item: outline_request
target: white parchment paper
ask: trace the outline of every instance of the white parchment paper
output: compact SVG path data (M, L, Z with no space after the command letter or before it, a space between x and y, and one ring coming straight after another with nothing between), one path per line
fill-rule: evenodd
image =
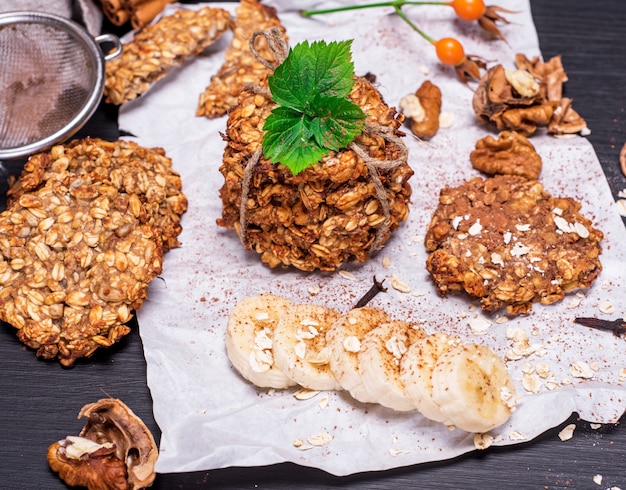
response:
M540 134L531 139L545 164L540 179L551 195L576 197L583 205L582 210L605 234L602 262L605 268L591 289L551 306L535 305L531 314L500 323L483 315L475 303L464 296L438 297L425 269L424 233L442 187L457 185L476 174L468 159L476 141L494 130L478 123L471 109L472 90L458 82L452 70L438 65L433 49L386 7L303 19L288 0L267 0L276 7L293 44L302 40L353 40L353 56L357 74L374 73L385 100L393 106L428 78L443 92L443 111L453 114L453 122L426 145L407 135L411 166L415 169L410 217L376 256L366 263L346 265L343 273L305 273L291 269L270 270L255 253L245 251L234 232L215 225L222 212L218 191L224 181L218 170L224 145L218 132L225 130L226 117L214 121L194 116L198 97L222 62L227 37L208 53L189 62L139 99L122 107L119 124L145 146L163 146L182 177L190 208L183 218L182 246L167 253L162 278L151 283L147 301L138 313L156 419L162 432L158 472L180 472L234 466L264 465L287 461L318 468L337 475L390 468L449 458L474 450L473 435L426 420L418 413L397 413L379 406L358 404L344 393L330 392L328 407L320 402L323 394L306 401L296 401L292 391L262 391L247 383L233 370L225 353L223 336L231 307L248 295L271 292L295 301L324 304L346 312L369 287L373 276L389 279L393 273L411 287L411 293L390 290L377 296L370 305L386 309L393 317L422 322L427 331L444 330L490 346L503 357L513 348L512 329L522 329L538 352L507 363L522 398L509 422L492 433L498 446L532 439L577 412L587 421L615 423L626 408L626 386L618 371L626 366L625 341L605 332L595 331L573 324L574 316L593 316L612 319L625 315L626 233L591 145L583 137L555 138ZM519 13L507 15L513 23L502 27L509 43L488 40L475 25L455 20L451 9L436 6L407 8L406 12L435 39L450 35L461 39L467 52L513 68L514 54L540 55L528 1L502 0L497 4ZM521 383L523 372L530 372L541 361L550 369L536 394L527 393ZM321 431L333 436L331 443L302 452L291 444ZM578 378L569 371L574 362L583 362L592 369L592 378ZM469 326L477 318L491 323L479 336ZM333 7L340 2L302 1L297 6ZM382 266L385 256L392 261L388 268ZM234 11L235 4L216 4ZM182 7L174 4L166 12Z

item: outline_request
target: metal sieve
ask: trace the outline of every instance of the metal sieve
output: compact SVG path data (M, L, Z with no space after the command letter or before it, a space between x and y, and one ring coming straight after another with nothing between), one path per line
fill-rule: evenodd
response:
M59 16L37 12L20 11L0 14L0 160L21 158L45 149L72 136L83 126L95 111L101 99L104 87L104 63L121 53L122 46L118 37L110 34L104 34L93 38L79 24ZM100 46L106 43L114 45L112 49L106 56Z

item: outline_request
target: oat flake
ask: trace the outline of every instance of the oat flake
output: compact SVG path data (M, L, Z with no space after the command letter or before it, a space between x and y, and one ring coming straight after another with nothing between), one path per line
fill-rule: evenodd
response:
M536 374L524 373L522 379L522 385L525 390L530 393L536 393L540 390L542 383L540 377Z
M582 301L580 298L572 298L572 299L566 307L569 309L573 309L579 307Z
M361 343L357 336L349 336L344 339L342 344L344 349L348 352L355 353L359 352L361 347Z
M308 437L307 436L307 441L313 446L321 446L326 445L332 441L333 437L332 435L326 432L319 432Z
M474 236L479 235L482 230L482 224L481 224L479 219L477 219L477 220L468 230L469 235Z
M313 398L318 395L321 391L306 389L307 388L303 388L298 390L294 393L294 397L299 400L307 400Z
M615 313L615 310L613 305L607 300L600 304L599 308L601 312L607 314L611 314Z
M468 323L473 334L476 335L482 335L486 333L489 329L492 323L487 319L483 317L473 317Z
M514 430L509 433L509 439L512 440L517 441L526 440L527 436L519 431L518 430Z
M330 401L330 397L328 395L324 395L320 400L318 404L319 408L322 410L326 409L329 405Z
M353 273L344 270L340 270L339 273L339 275L346 279L351 280L355 280L356 278Z
M293 446L299 450L302 451L308 450L313 448L313 446L309 444L305 444L305 443L302 439L298 438L291 442Z
M390 278L392 287L397 290L404 293L408 293L412 290L411 289L408 285L396 276L397 275L392 274Z
M545 384L546 388L551 391L557 388L558 388L559 384L557 382L551 381L547 381Z
M561 441L566 441L572 439L576 425L574 424L570 424L566 426L558 433L558 435Z
M405 454L410 454L411 451L409 450L403 450L390 448L389 451L390 456L395 457Z
M586 362L582 361L574 361L570 366L569 372L573 377L578 378L589 379L594 377L594 373L590 366Z
M489 447L493 444L494 440L493 436L489 434L474 434L474 445L476 449L481 450L487 449Z
M536 364L535 369L536 372L540 377L546 379L550 372L550 367L547 363L543 362L540 362Z

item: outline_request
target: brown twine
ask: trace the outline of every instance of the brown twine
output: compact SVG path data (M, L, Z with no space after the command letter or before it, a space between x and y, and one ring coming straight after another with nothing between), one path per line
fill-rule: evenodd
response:
M408 154L408 150L403 141L397 136L391 132L391 128L385 126L366 124L363 131L371 134L380 136L384 139L397 145L400 150L400 157L390 160L379 160L370 156L366 151L364 147L353 141L349 146L364 162L367 168L375 187L376 196L381 204L385 219L377 228L375 240L370 248L370 253L379 250L382 246L383 240L389 229L390 215L390 208L385 188L379 176L379 170L389 170L394 169L407 161Z
M379 170L389 170L394 169L407 161L408 149L402 140L392 132L392 128L366 123L363 132L367 132L373 135L380 136L386 141L396 144L400 150L400 155L397 159L385 160L379 160L371 157L363 146L353 141L349 146L364 162L367 168L375 187L376 196L382 207L385 219L377 228L375 240L370 248L370 253L379 250L382 246L383 240L389 229L390 215L390 208L385 188L379 176ZM257 31L252 35L249 44L252 53L258 61L272 71L285 60L288 54L288 46L279 27L274 27L268 30ZM245 241L247 226L247 202L253 170L260 160L262 153L262 148L258 148L247 161L244 171L240 209L240 238L245 247ZM253 45L258 35L266 38L271 51L277 61L275 65L262 57ZM271 99L269 91L257 85L251 85L247 87L255 93L259 93Z
M247 162L245 168L242 183L242 190L240 206L240 239L243 245L246 246L245 239L247 227L246 211L247 207L247 202L253 168L256 166L259 161L262 154L262 148L259 148L250 158Z
M254 57L267 68L273 71L285 60L288 54L289 50L287 43L284 38L282 31L277 27L271 27L273 28L254 32L249 41L249 48ZM276 63L275 64L264 58L260 54L256 49L255 44L256 38L260 36L265 37L268 43L268 47L274 56Z

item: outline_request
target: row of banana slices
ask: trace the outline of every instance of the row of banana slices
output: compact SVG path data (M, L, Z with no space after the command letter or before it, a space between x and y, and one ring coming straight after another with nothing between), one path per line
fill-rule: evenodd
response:
M504 363L489 347L465 342L441 332L429 334L415 324L390 318L383 310L370 307L355 308L344 314L322 305L294 303L283 297L270 294L248 296L233 308L228 321L226 336L226 351L233 365L245 379L259 387L283 389L298 385L311 390L347 390L355 400L365 403L376 403L400 411L419 410L426 418L475 433L486 432L506 422L515 408L515 387Z

